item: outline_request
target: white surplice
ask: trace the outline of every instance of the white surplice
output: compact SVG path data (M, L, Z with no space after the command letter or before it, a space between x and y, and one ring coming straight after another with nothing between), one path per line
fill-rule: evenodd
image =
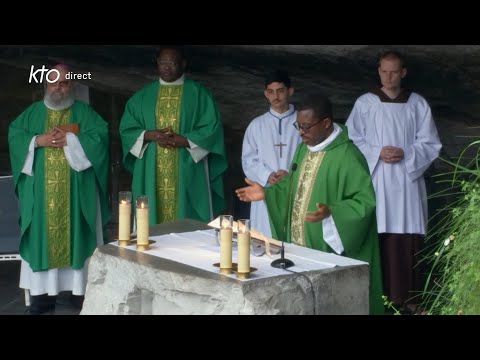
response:
M372 93L368 93L358 98L346 123L349 132L349 136L366 157L376 193L378 233L425 234L428 216L426 188L423 174L431 164L438 156L442 147L429 105L423 97L415 93L411 93L406 102L382 102L379 96ZM379 157L383 146L394 146L404 149L404 159L399 162L390 164L383 162Z
M296 149L301 140L298 130L293 125L296 120L296 114L293 105L289 105L289 110L282 114L276 112L272 110L254 119L249 125L246 130L243 142L242 153L242 165L245 175L250 179L265 187L271 173L281 169L290 171L290 164ZM264 200L251 202L251 208L250 217L252 226L267 236L271 238L271 232L269 219L267 210ZM280 158L280 148L282 156Z

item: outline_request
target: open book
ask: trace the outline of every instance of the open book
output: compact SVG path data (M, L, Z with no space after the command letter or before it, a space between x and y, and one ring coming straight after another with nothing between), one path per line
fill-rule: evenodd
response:
M261 232L252 227L250 228L250 234L252 241L259 241L263 243L265 247L265 252L270 255L271 253L275 254L279 252L282 245L281 241L268 237ZM216 229L221 229L220 222L220 217L216 218L207 225ZM232 230L234 234L238 233L238 222L233 221L233 225Z

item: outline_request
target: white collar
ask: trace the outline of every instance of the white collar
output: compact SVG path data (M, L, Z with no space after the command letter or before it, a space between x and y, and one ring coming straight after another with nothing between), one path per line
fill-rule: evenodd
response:
M289 104L289 106L288 110L283 113L279 113L275 111L274 111L272 107L270 107L270 113L274 116L278 118L282 118L282 119L286 117L291 115L294 111L294 106L291 104Z
M338 124L334 123L333 122L334 130L330 136L322 142L314 146L311 146L307 145L307 148L312 152L316 152L321 151L324 149L335 140L338 136L343 131Z
M183 85L184 83L185 76L183 73L182 76L176 80L172 82L167 82L163 80L160 77L159 80L160 84L165 86L165 85L169 86L170 85Z

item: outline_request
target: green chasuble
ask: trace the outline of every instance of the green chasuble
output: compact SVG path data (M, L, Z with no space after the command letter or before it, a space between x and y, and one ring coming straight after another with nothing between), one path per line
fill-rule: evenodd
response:
M329 207L344 248L342 255L370 263L370 314L384 314L382 294L381 272L375 206L375 194L366 160L356 146L349 140L346 128L341 126L343 131L322 151L312 153L304 143L300 144L291 163L297 163L298 167L292 176L292 188L290 202L287 198L290 176L286 176L278 183L265 189L265 196L274 238L281 239L300 245L326 252L334 252L323 239L322 221L312 223L303 221L307 211L316 211L316 203L324 203ZM285 236L284 223L287 215L289 220L286 227L288 236Z
M211 93L199 83L186 78L182 86L161 86L159 81L152 82L134 94L127 104L120 123L120 133L122 142L124 166L132 173L132 195L134 200L138 195L147 195L149 200L149 224L155 224L161 221L188 218L206 222L210 221L209 198L204 161L195 162L185 146L166 151L154 142L148 142L143 156L139 159L129 152L143 131L158 129L166 125L178 130L178 133L209 152L208 157L208 175L210 183L213 211L214 215L225 208L223 184L223 174L227 167L227 163L224 148L224 134L218 111ZM169 210L164 214L157 214L157 210ZM164 204L157 204L157 200L161 201L166 197ZM166 113L164 105L171 106ZM175 211L173 218L168 211ZM178 96L180 100L178 109Z
M41 100L32 104L9 125L8 140L15 189L20 205L20 220L21 232L20 253L23 259L28 262L33 271L40 271L62 267L82 268L87 258L92 255L97 245L97 189L101 209L102 227L109 221L109 212L106 200L108 169L108 125L90 106L82 102L77 101L69 108L63 111L49 111ZM78 123L80 131L77 137L92 167L79 172L71 169L66 160L63 149L48 147L35 148L32 176L22 173L32 138L47 131L52 127L64 123Z

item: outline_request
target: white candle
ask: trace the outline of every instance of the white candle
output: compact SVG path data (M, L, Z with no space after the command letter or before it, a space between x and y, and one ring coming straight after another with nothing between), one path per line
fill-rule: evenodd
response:
M230 215L221 215L220 218L220 269L232 269L232 243L233 231L232 227L233 223L233 217Z
M238 273L250 273L250 234L251 226L250 219L239 219L237 223L238 225L238 233L237 237L238 243Z
M250 273L250 232L245 233L238 233L237 237L238 243L238 273Z
M142 202L139 207L138 205L136 210L137 230L137 245L149 245L149 232L148 211L148 207L146 207L144 202Z
M225 269L232 269L232 238L233 234L232 232L232 228L221 228L220 231L220 268Z
M121 240L130 240L130 226L131 204L125 200L121 200L119 203L119 234L118 239Z

